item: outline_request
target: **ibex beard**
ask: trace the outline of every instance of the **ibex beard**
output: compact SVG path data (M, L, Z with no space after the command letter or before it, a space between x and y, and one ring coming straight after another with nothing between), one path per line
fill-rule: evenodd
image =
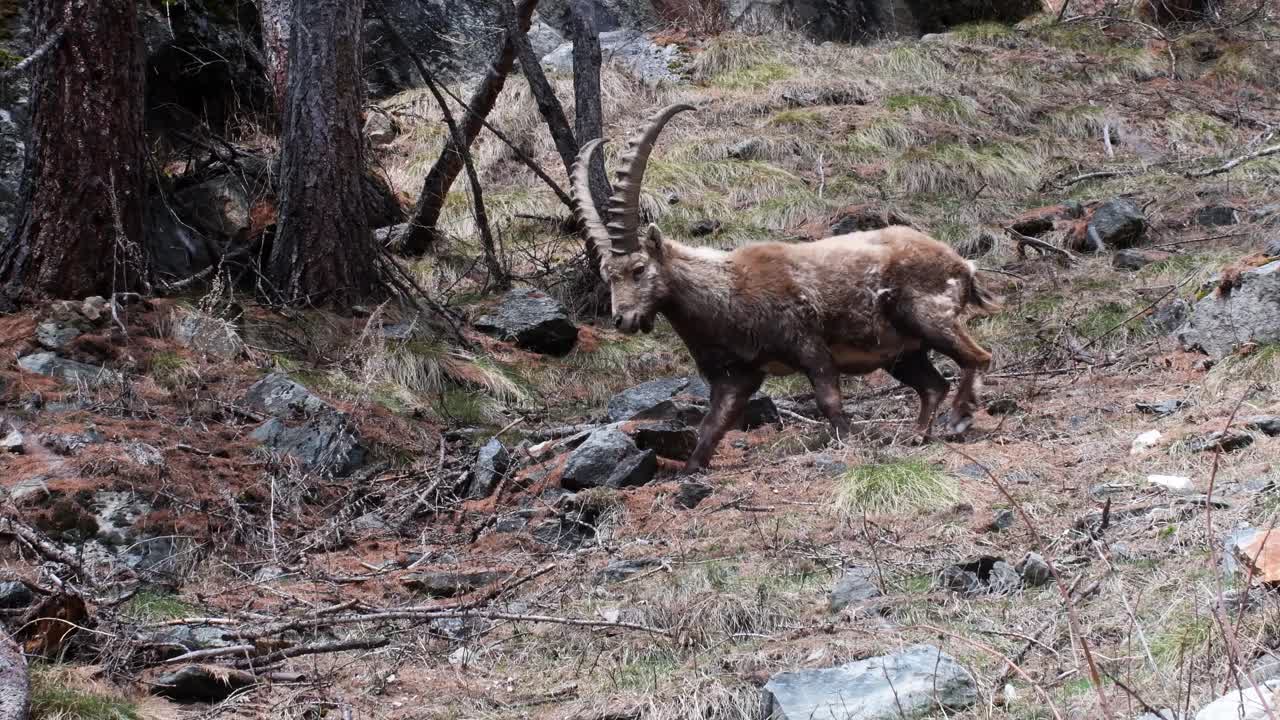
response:
M655 114L624 150L606 225L591 200L587 171L601 140L584 144L572 172L572 194L578 215L601 258L600 273L611 289L613 323L622 333L652 332L657 314L663 315L681 338L710 387L710 408L698 430L698 441L684 469L687 474L704 470L726 432L738 423L748 401L769 375L805 374L813 386L818 406L839 439L849 434L849 422L842 408L839 377L883 370L918 393L921 403L914 434L921 441L929 439L936 413L950 386L929 360L930 350L954 359L962 373L946 424L948 433L961 434L972 425L979 374L988 370L992 355L973 340L964 324L968 317L997 311L1000 303L977 283L974 266L946 245L908 227L896 226L797 244L763 242L727 252L666 240L655 224L640 230L639 204L642 179L657 136L672 117L693 107L675 104Z

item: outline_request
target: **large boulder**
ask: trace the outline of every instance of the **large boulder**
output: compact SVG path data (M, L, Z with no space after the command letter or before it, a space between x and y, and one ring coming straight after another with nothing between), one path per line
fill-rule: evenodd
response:
M1237 689L1215 700L1196 713L1195 720L1264 720L1272 716L1271 708L1274 707L1275 693L1280 690L1280 678L1260 684L1256 690L1250 683L1245 683L1243 689Z
M657 469L656 454L653 450L641 450L630 437L614 427L607 427L593 433L568 456L561 478L561 485L566 489L576 491L599 487L609 487L616 488L643 485L653 479Z
M120 376L114 371L100 367L62 358L51 352L41 352L25 356L18 360L18 366L26 371L54 378L69 384L94 386L116 382Z
M573 349L577 339L577 329L559 302L541 291L530 288L516 288L507 293L491 311L476 322L475 327L482 331L513 342L518 346L535 352L552 355L564 355Z
M471 0L434 0L428 3L417 0L390 0L382 4L382 9L408 45L418 53L439 82L468 79L484 72L492 61L504 38L502 17L496 4ZM381 21L378 13L366 12L364 27L364 73L370 96L376 99L389 96L422 82L412 58L400 50Z
M23 141L24 131L14 120L11 111L0 107L0 237L8 237L12 230L19 201L20 182L22 173L25 149Z
M272 373L255 383L241 400L241 404L270 418L249 435L269 451L294 458L305 471L346 475L363 465L366 455L358 431L346 415L313 394L303 386L280 373Z
M1280 343L1280 261L1240 273L1238 280L1230 290L1216 289L1198 301L1193 307L1187 324L1175 334L1185 349L1198 349L1216 358L1220 358L1230 354L1244 343Z
M600 38L603 62L612 62L646 84L653 85L663 82L677 82L681 79L677 69L686 61L680 50L675 44L659 45L639 31L627 29L600 33ZM547 71L569 75L573 71L573 44L567 41L541 59L542 64Z
M802 28L815 39L848 42L864 42L886 35L916 36L927 33L941 32L956 25L980 21L1015 22L1041 11L1043 7L1040 0L954 0L950 2L938 2L934 0L856 0L838 3L821 0L726 0L725 7L728 22L734 27L749 30L768 30L781 26Z
M959 710L972 706L977 700L977 686L972 674L951 657L932 645L917 645L897 653L849 663L838 667L781 673L773 676L765 686L770 707L765 716L782 720L807 720L811 718L823 718L831 720L904 720L934 714L941 710Z
M697 377L674 377L649 381L623 391L612 397L607 406L608 421L645 420L675 422L691 425L698 424L706 413L711 391L705 381ZM780 417L772 398L758 392L749 399L741 425L744 429L752 429L765 425L779 422Z
M1141 209L1131 200L1122 198L1105 203L1095 210L1087 226L1087 240L1092 250L1101 251L1108 249L1122 249L1134 246L1141 240L1147 229L1147 220Z

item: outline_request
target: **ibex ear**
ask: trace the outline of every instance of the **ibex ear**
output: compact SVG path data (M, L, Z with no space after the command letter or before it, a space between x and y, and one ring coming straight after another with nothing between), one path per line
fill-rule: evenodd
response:
M649 224L647 233L643 243L645 252L656 260L662 261L664 249L664 238L660 230L656 224Z

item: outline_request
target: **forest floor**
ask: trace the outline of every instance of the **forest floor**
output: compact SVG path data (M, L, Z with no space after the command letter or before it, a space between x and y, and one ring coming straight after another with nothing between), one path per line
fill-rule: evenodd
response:
M0 454L0 474L13 516L59 542L103 535L103 503L119 502L124 547L171 540L163 577L123 597L105 554L84 553L74 581L20 543L0 554L1 570L52 592L65 580L92 598L86 611L65 610L72 638L47 625L26 633L28 649L57 655L35 666L37 718L758 718L763 683L779 671L834 665L928 641L960 660L978 680L980 703L949 718L1102 717L1082 647L1090 650L1115 717L1138 717L1147 706L1193 713L1276 653L1278 600L1223 559L1224 540L1242 527L1269 528L1280 518L1280 438L1250 431L1251 445L1228 453L1194 451L1187 442L1261 414L1280 414L1280 347L1262 346L1215 363L1180 348L1151 318L1176 300L1193 302L1228 265L1248 266L1280 231L1280 155L1197 179L1186 176L1257 148L1280 129L1280 51L1243 29L1152 39L1141 27L1031 22L1020 28L978 25L926 40L853 48L780 37L664 38L687 46L689 84L651 89L607 70L604 108L613 145L659 106L685 99L701 108L671 123L655 151L646 185L646 210L671 238L724 247L775 237L810 238L865 205L907 219L975 258L1007 307L972 326L995 357L975 427L959 440L913 447L903 431L917 400L883 374L844 381L856 435L835 446L816 422L808 389L794 379L771 380L765 391L791 409L779 425L728 435L704 480L713 491L692 510L677 505L679 463L663 461L655 482L635 489L582 491L571 500L590 531L570 544L532 531L565 516L555 474L531 462L488 499L465 500L451 493L486 440L541 442L549 428L599 422L610 395L643 381L693 372L683 347L664 323L651 336L625 337L581 317L578 346L564 359L538 356L467 330L469 351L441 339L394 340L378 324L406 319L374 307L354 318L263 309L229 291L128 305L120 324L103 316L59 352L120 375L72 385L19 369L51 307L0 318L0 411L29 439L24 454ZM250 435L265 420L244 395L268 370L284 373L348 415L376 459L349 479L320 478L262 450ZM490 211L513 272L582 309L563 261L576 242L557 231L567 210L490 137L477 148ZM288 632L240 637L258 652L348 642L348 649L278 659L217 704L174 704L146 696L164 662L155 634L183 627L260 628L289 618ZM1036 207L1132 198L1149 220L1142 248L1170 254L1134 272L1114 268L1111 253L1020 257L1002 227ZM414 267L427 288L474 317L485 307L469 196L460 185L447 206L452 245ZM382 104L401 129L379 158L393 185L410 198L443 136L425 95L412 91ZM1031 551L1051 561L1062 580L1005 594L953 592L938 582L945 568L982 556L1019 562ZM558 162L523 81L513 78L491 120L551 169ZM177 341L182 316L239 317L229 327L245 346L232 360L199 354ZM846 568L869 568L884 595L870 606L831 612L829 593ZM1196 217L1209 205L1238 208L1230 226L1206 225ZM435 598L422 589L434 575L472 592ZM1177 493L1148 481L1150 474L1188 477L1191 487ZM1188 401L1165 417L1140 411L1138 402ZM1074 229L1066 222L1040 239L1069 246ZM1153 446L1135 452L1134 439L1152 429L1163 434ZM240 657L228 652L204 659L226 669ZM1244 597L1229 614L1214 614L1220 599ZM720 222L712 235L694 237L702 220Z

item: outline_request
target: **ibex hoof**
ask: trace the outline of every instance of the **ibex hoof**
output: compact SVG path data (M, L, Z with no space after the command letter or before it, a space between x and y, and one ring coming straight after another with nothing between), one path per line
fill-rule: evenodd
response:
M953 414L949 419L947 425L947 430L950 435L955 436L961 435L965 432L972 426L973 420L972 415L965 415L957 417Z

